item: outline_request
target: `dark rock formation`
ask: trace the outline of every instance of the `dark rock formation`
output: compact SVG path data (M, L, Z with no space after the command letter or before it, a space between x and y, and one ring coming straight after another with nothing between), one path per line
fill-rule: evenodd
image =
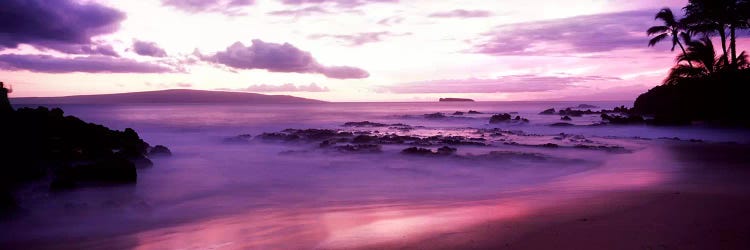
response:
M489 123L497 123L510 121L512 118L510 114L505 113L503 114L496 114L491 117Z
M428 119L437 119L446 118L446 115L444 113L436 112L438 113L425 114L424 117Z
M502 114L496 114L491 117L489 123L494 124L494 123L509 122L513 121L518 122L527 122L530 120L517 116L514 118L508 113L504 113Z
M367 121L364 121L360 122L347 122L342 126L347 127L384 127L391 126L388 124L379 123Z
M342 152L363 153L378 153L382 152L381 145L373 144L349 144L345 145L339 146L334 147L339 151Z
M136 167L150 167L153 163L146 157L150 147L133 129L128 128L123 131L111 130L101 125L85 122L73 116L66 116L60 108L49 109L45 107L23 108L17 110L3 111L0 115L0 131L4 131L0 145L0 157L4 173L0 177L0 193L7 193L16 186L29 181L42 179L48 176L53 180L49 187L54 189L74 187L91 184L107 184L134 183L137 179ZM0 95L0 103L7 103L7 89L0 87L3 91ZM157 151L163 151L166 147L161 146Z
M549 125L555 127L574 126L574 124L563 122L560 122L551 124Z
M612 124L640 124L645 122L644 118L640 116L636 115L629 115L621 116L615 115L601 114L601 116L602 120L606 121Z
M561 120L566 121L570 121L573 119L568 116L564 116L560 118L562 119Z
M453 115L458 116L464 115L466 113L459 111L457 111L453 113Z
M539 113L539 114L544 115L553 115L557 112L556 111L554 108L550 108L550 109L545 110Z
M253 138L252 135L248 134L241 134L241 135L225 138L223 141L227 143L247 143Z
M470 110L466 113L471 114L482 114L482 112L479 112L474 110Z
M149 151L148 156L155 157L167 156L171 156L172 154L171 150L170 150L165 146L161 145L157 145L149 149Z

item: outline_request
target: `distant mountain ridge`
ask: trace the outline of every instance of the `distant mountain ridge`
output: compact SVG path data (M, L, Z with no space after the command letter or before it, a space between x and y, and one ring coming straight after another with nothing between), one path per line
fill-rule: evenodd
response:
M11 99L14 104L143 104L166 103L181 103L226 104L230 103L239 104L279 104L302 103L324 103L324 101L303 98L285 95L268 95L253 93L218 91L195 90L185 89L172 89L166 90L93 95L82 95L55 97L23 97Z

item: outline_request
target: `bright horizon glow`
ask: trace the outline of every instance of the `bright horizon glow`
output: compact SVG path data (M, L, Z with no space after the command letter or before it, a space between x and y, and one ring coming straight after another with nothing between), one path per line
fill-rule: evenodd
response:
M660 83L672 65L676 52L670 53L667 43L649 49L645 30L655 24L653 14L667 5L677 12L687 1L670 1L578 0L564 2L543 0L475 1L475 5L462 1L403 0L399 1L330 1L320 4L288 4L273 0L258 0L247 6L221 6L209 11L193 12L164 4L159 0L142 1L94 1L126 14L116 30L93 38L96 42L111 45L121 58L172 68L181 67L181 72L146 73L91 73L75 72L41 73L0 65L1 80L13 86L13 97L81 95L149 91L165 89L234 90L276 95L289 95L328 101L434 101L441 97L471 98L480 101L557 100L632 100L639 94ZM320 68L300 73L266 71L255 64L232 68L219 61L187 62L197 58L196 50L207 59L238 41L250 49L255 38L271 46L287 43L309 54L321 67L344 66L362 69L370 75L365 78L336 79ZM16 48L0 48L0 56L11 54L40 54L68 58L86 56L68 54L23 43ZM166 58L137 55L132 45L135 40L153 43L167 53ZM738 41L738 50L748 49L748 38ZM191 3L210 3L218 1L200 0ZM297 16L279 15L297 11ZM236 58L249 60L245 54Z

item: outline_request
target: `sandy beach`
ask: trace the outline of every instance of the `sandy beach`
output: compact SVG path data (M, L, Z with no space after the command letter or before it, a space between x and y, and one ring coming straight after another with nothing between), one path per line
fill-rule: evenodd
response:
M750 147L746 145L722 144L695 144L677 143L669 147L684 160L684 175L672 182L644 190L613 192L564 204L551 208L535 211L524 217L486 222L481 225L411 241L366 247L366 249L747 249L750 245L750 219L746 216L750 208L750 184L746 181L750 176L750 170L747 166Z

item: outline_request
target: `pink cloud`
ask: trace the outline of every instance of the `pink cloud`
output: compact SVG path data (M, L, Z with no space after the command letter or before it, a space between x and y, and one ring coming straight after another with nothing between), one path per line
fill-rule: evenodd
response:
M266 43L261 40L255 39L250 46L246 46L240 42L236 42L225 50L216 53L212 55L198 55L205 61L226 66L235 69L263 69L272 72L316 73L325 75L330 78L344 79L359 78L365 78L369 76L369 73L362 69L348 66L325 66L318 63L309 52L303 51L288 43L281 44L275 43Z

